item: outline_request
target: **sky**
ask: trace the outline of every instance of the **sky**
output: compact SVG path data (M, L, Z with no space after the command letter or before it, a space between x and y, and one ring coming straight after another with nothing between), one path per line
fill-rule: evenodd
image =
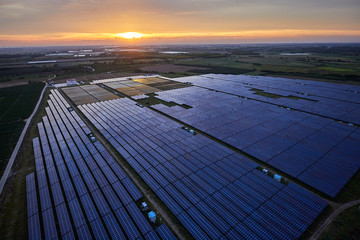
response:
M38 0L0 0L0 47L15 46L88 45L106 45L169 44L232 43L279 43L324 42L360 42L360 0L180 0L174 1L166 0ZM120 33L135 32L143 34L140 38L125 39Z

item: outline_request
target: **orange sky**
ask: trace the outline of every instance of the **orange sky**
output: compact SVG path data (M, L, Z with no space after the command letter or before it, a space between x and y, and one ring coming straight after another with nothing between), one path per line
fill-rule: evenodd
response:
M228 43L318 42L360 42L360 0L355 0L244 0L188 0L176 1L154 0L134 0L130 1L108 0L13 0L2 0L0 4L0 46L18 46L57 45L134 44ZM144 34L143 38L127 40L116 34L125 32L138 32Z

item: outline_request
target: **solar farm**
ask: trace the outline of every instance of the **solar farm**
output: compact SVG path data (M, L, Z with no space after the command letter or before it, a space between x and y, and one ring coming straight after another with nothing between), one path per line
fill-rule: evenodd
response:
M207 74L203 75L171 79L155 76L95 80L92 84L51 90L45 110L46 114L38 124L38 137L33 139L35 171L26 177L27 214L29 239L183 239L187 238L202 239L301 239L330 205L328 200L334 199L358 171L360 167L360 121L360 86L344 85L312 81L238 75ZM153 223L140 205L153 195L164 206L171 222L167 220ZM178 235L174 228L174 222L188 232ZM143 98L156 99L155 104L142 105ZM145 194L138 185L140 180L149 189Z
M84 104L89 103L100 101L104 101L118 98L119 97L114 94L109 92L96 85L83 85L85 86L63 88L63 90L76 105Z
M119 81L106 82L105 85L122 93L128 96L134 96L147 94L162 91L186 87L184 84L165 79L160 78L156 77L150 77L146 78L140 78L132 80L130 79L123 79Z

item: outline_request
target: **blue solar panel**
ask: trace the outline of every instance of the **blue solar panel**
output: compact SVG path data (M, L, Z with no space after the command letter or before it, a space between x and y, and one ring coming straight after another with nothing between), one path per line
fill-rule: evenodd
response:
M52 196L54 201L54 205L57 206L65 201L64 200L64 199L60 184L58 183L54 183L56 184L51 185Z
M176 181L177 179L177 177L176 177L168 170L163 166L161 164L157 165L157 169L168 181L172 183Z
M28 174L26 177L26 192L28 193L36 190L35 177L34 173L30 173L32 174Z
M59 175L61 180L64 181L69 178L69 177L65 164L60 164L62 165L58 165L57 167Z
M231 229L225 234L227 235L225 235L227 239L232 240L239 240L246 239L244 238L237 232L235 231L237 230Z
M82 202L83 208L84 210L86 215L89 222L93 221L93 220L98 218L99 216L96 209L94 204L93 203L93 202L88 194L86 194L81 197L80 198L81 204Z
M186 210L186 209L190 208L192 204L173 186L172 185L168 185L165 189L176 201L182 208Z
M115 162L111 164L110 167L114 172L119 179L121 180L125 178L126 176L127 178L127 176L123 170L119 165L119 164Z
M116 109L105 102L91 105L85 109L98 117L88 116L93 123L119 151L176 216L180 216L184 208L191 212L191 217L197 219L197 223L210 235L210 231L216 231L219 238L226 236L235 237L241 235L244 239L256 234L244 227L244 233L230 230L232 226L240 229L239 223L252 213L254 218L263 213L263 207L270 198L287 205L286 207L280 206L274 201L268 207L279 207L280 218L270 218L273 210L269 211L264 220L251 221L247 218L247 227L257 227L256 232L262 236L268 232L278 237L288 237L287 233L291 228L290 219L295 218L294 225L298 229L306 228L310 223L321 211L321 207L308 202L306 198L292 199L296 195L294 191L282 190L287 187L279 183L261 173L255 169L258 164L243 156L199 134L194 136L180 129L180 125L148 110L146 115L140 109L134 110L126 105L127 100L116 102ZM267 130L271 125L265 125L257 114L262 114L270 119L274 119L285 112L275 107L268 109L257 103L251 102L246 105L248 112L243 113L236 112L236 116L227 117L224 121L228 124L237 118L244 118L244 121L234 121L231 131L227 133L237 135L230 140L237 144L247 144L251 141L256 141L270 134ZM210 125L223 127L224 119L219 118L233 108L232 104L237 104L239 99L230 95L227 100L232 102L222 102L214 106L208 106L209 116L204 117L198 116L198 123L202 124L201 129L207 129ZM302 227L297 216L300 208L307 206L316 213L310 214L305 210L309 218L305 219L300 215L300 222L306 221ZM268 224L271 229L280 224L276 221L282 218L287 222L277 230L267 230L267 226L261 226ZM240 132L254 127L258 124L262 124L253 131L253 135L244 134ZM125 198L119 194L126 191L121 185L116 191L119 198ZM289 120L286 117L281 125L274 121L273 126L285 126ZM219 93L211 92L209 98L204 100L204 105L208 103L210 99ZM182 117L181 109L170 108L173 113L179 112L178 117ZM153 122L164 123L153 128ZM285 214L296 214L290 218L286 218ZM208 119L212 122L207 124L203 121ZM193 113L187 113L186 116L197 115ZM132 199L128 199L125 205L130 203ZM208 93L202 94L208 98ZM121 112L122 107L127 110ZM207 226L212 226L211 221L216 228ZM235 137L242 136L241 140ZM198 204L196 209L193 204ZM176 160L173 156L179 156ZM191 228L188 223L187 228ZM284 232L279 231L283 228Z
M71 230L72 231L68 232L64 235L62 235L62 239L65 240L71 240L75 239L75 236L73 231Z
M209 196L203 201L220 216L221 216L223 220L224 220L232 227L233 227L239 222L239 218L238 220L233 214L235 213L233 213L227 209L214 199L213 197Z
M59 204L61 205L56 206L56 212L60 229L60 234L63 235L64 235L69 232L72 231L72 224L71 224L69 216L65 203Z
M237 219L242 220L243 220L246 215L246 213L234 203L227 198L221 193L220 192L216 192L212 197L217 200L220 204L233 214Z
M39 214L37 213L28 218L28 239L31 240L37 240L42 239L40 224Z
M128 191L134 200L135 201L139 200L142 196L142 195L135 185L134 184L129 178L126 178L121 181L122 183Z
M109 232L110 236L114 239L126 239L123 232L122 232L120 227L116 220L115 216L111 213L110 213L103 217L104 221L105 224Z
M66 162L66 164L68 168L70 174L72 178L73 178L79 175L80 174L74 161L70 161Z
M191 219L187 213L183 212L177 216L180 221L194 237L196 239L210 239L200 227Z
M190 175L189 174L189 178L195 182L203 189L209 194L213 194L215 191L216 190L205 181L197 175L195 173Z
M100 169L97 169L93 171L92 172L100 188L102 188L108 185L109 184L103 173L102 173Z
M35 172L37 173L37 177L38 187L40 189L44 187L47 187L47 182L46 173L44 169L40 171Z
M194 192L193 192L182 183L183 182L178 181L174 183L174 185L188 200L193 204L195 204L200 201L200 198L197 197Z
M83 174L84 180L86 184L89 189L90 192L92 192L98 189L98 186L94 178L90 172L86 172L88 173Z
M182 212L182 210L181 208L176 202L165 190L161 188L157 191L156 192L156 193L158 196L165 204L171 211L174 215L177 215Z
M159 238L154 230L151 230L150 232L145 235L145 239L148 240L160 240L160 238Z
M97 190L91 193L91 194L98 209L100 214L103 216L104 216L110 212L111 210L104 197L101 191L99 190Z
M56 228L54 216L52 208L48 208L48 209L42 212L43 223L44 229L44 234L45 239L54 239L58 237L57 229Z
M261 238L257 235L250 229L245 225L243 223L239 223L234 229L244 237L242 238L249 239L253 239L260 240L263 238Z
M124 208L121 208L117 210L116 209L115 213L119 221L127 236L131 239L136 239L140 237L140 234L136 227L128 215Z
M156 230L161 239L172 240L176 240L176 238L170 230L165 224L161 224Z
M62 183L64 191L67 201L69 201L76 197L76 194L71 182L70 179L67 179L62 182Z
M140 230L140 232L144 235L150 231L152 229L149 223L143 215L139 209L134 202L132 202L126 206L127 211L128 210L130 215L133 219L137 226Z
M211 223L215 226L224 234L231 228L221 217L206 204L202 201L195 205L200 210L200 212L204 214L205 217L209 219Z
M80 176L77 176L73 178L73 181L76 189L79 196L81 196L87 193L88 192L86 187L83 181Z
M170 183L154 168L150 168L149 170L148 168L148 173L163 187L167 186Z
M101 221L98 219L96 219L90 223L91 228L93 232L95 240L96 239L101 239L105 240L110 238L109 237L106 232L105 228Z
M85 240L93 238L92 237L90 231L87 225L82 225L82 226L76 229L77 234L79 239L81 240Z
M40 189L39 190L41 210L44 211L52 207L51 201L49 191L47 187L44 187Z
M55 167L50 167L52 168L48 168L47 171L49 179L50 185L54 184L58 182L59 182L59 181Z
M267 239L277 239L276 237L264 228L253 219L249 217L244 220L244 224L247 226L256 234L262 239L266 238Z
M32 191L27 193L26 198L27 196L27 213L28 217L30 217L35 214L38 213L39 209L38 208L37 195L36 190L34 190Z
M74 227L77 228L78 228L83 225L86 224L85 216L84 216L79 203L78 199L74 199L68 202L69 208L73 222L74 222Z
M192 207L188 209L187 212L194 220L204 231L205 232L214 239L218 239L222 234L221 233L210 221L206 219L202 213L200 211L193 207Z
M118 196L121 200L124 206L125 205L126 205L133 201L129 194L127 192L123 185L119 182L117 182L112 185L112 186L114 190L117 194Z

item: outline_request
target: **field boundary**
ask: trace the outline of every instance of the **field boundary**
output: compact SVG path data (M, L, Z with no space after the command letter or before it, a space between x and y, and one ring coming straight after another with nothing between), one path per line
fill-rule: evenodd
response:
M16 157L23 141L25 135L31 122L33 117L37 111L43 97L45 91L47 87L47 84L46 84L43 89L40 96L38 101L32 113L29 118L28 118L24 127L11 156L10 158L3 174L0 181L0 196L2 192L9 175L10 172Z

